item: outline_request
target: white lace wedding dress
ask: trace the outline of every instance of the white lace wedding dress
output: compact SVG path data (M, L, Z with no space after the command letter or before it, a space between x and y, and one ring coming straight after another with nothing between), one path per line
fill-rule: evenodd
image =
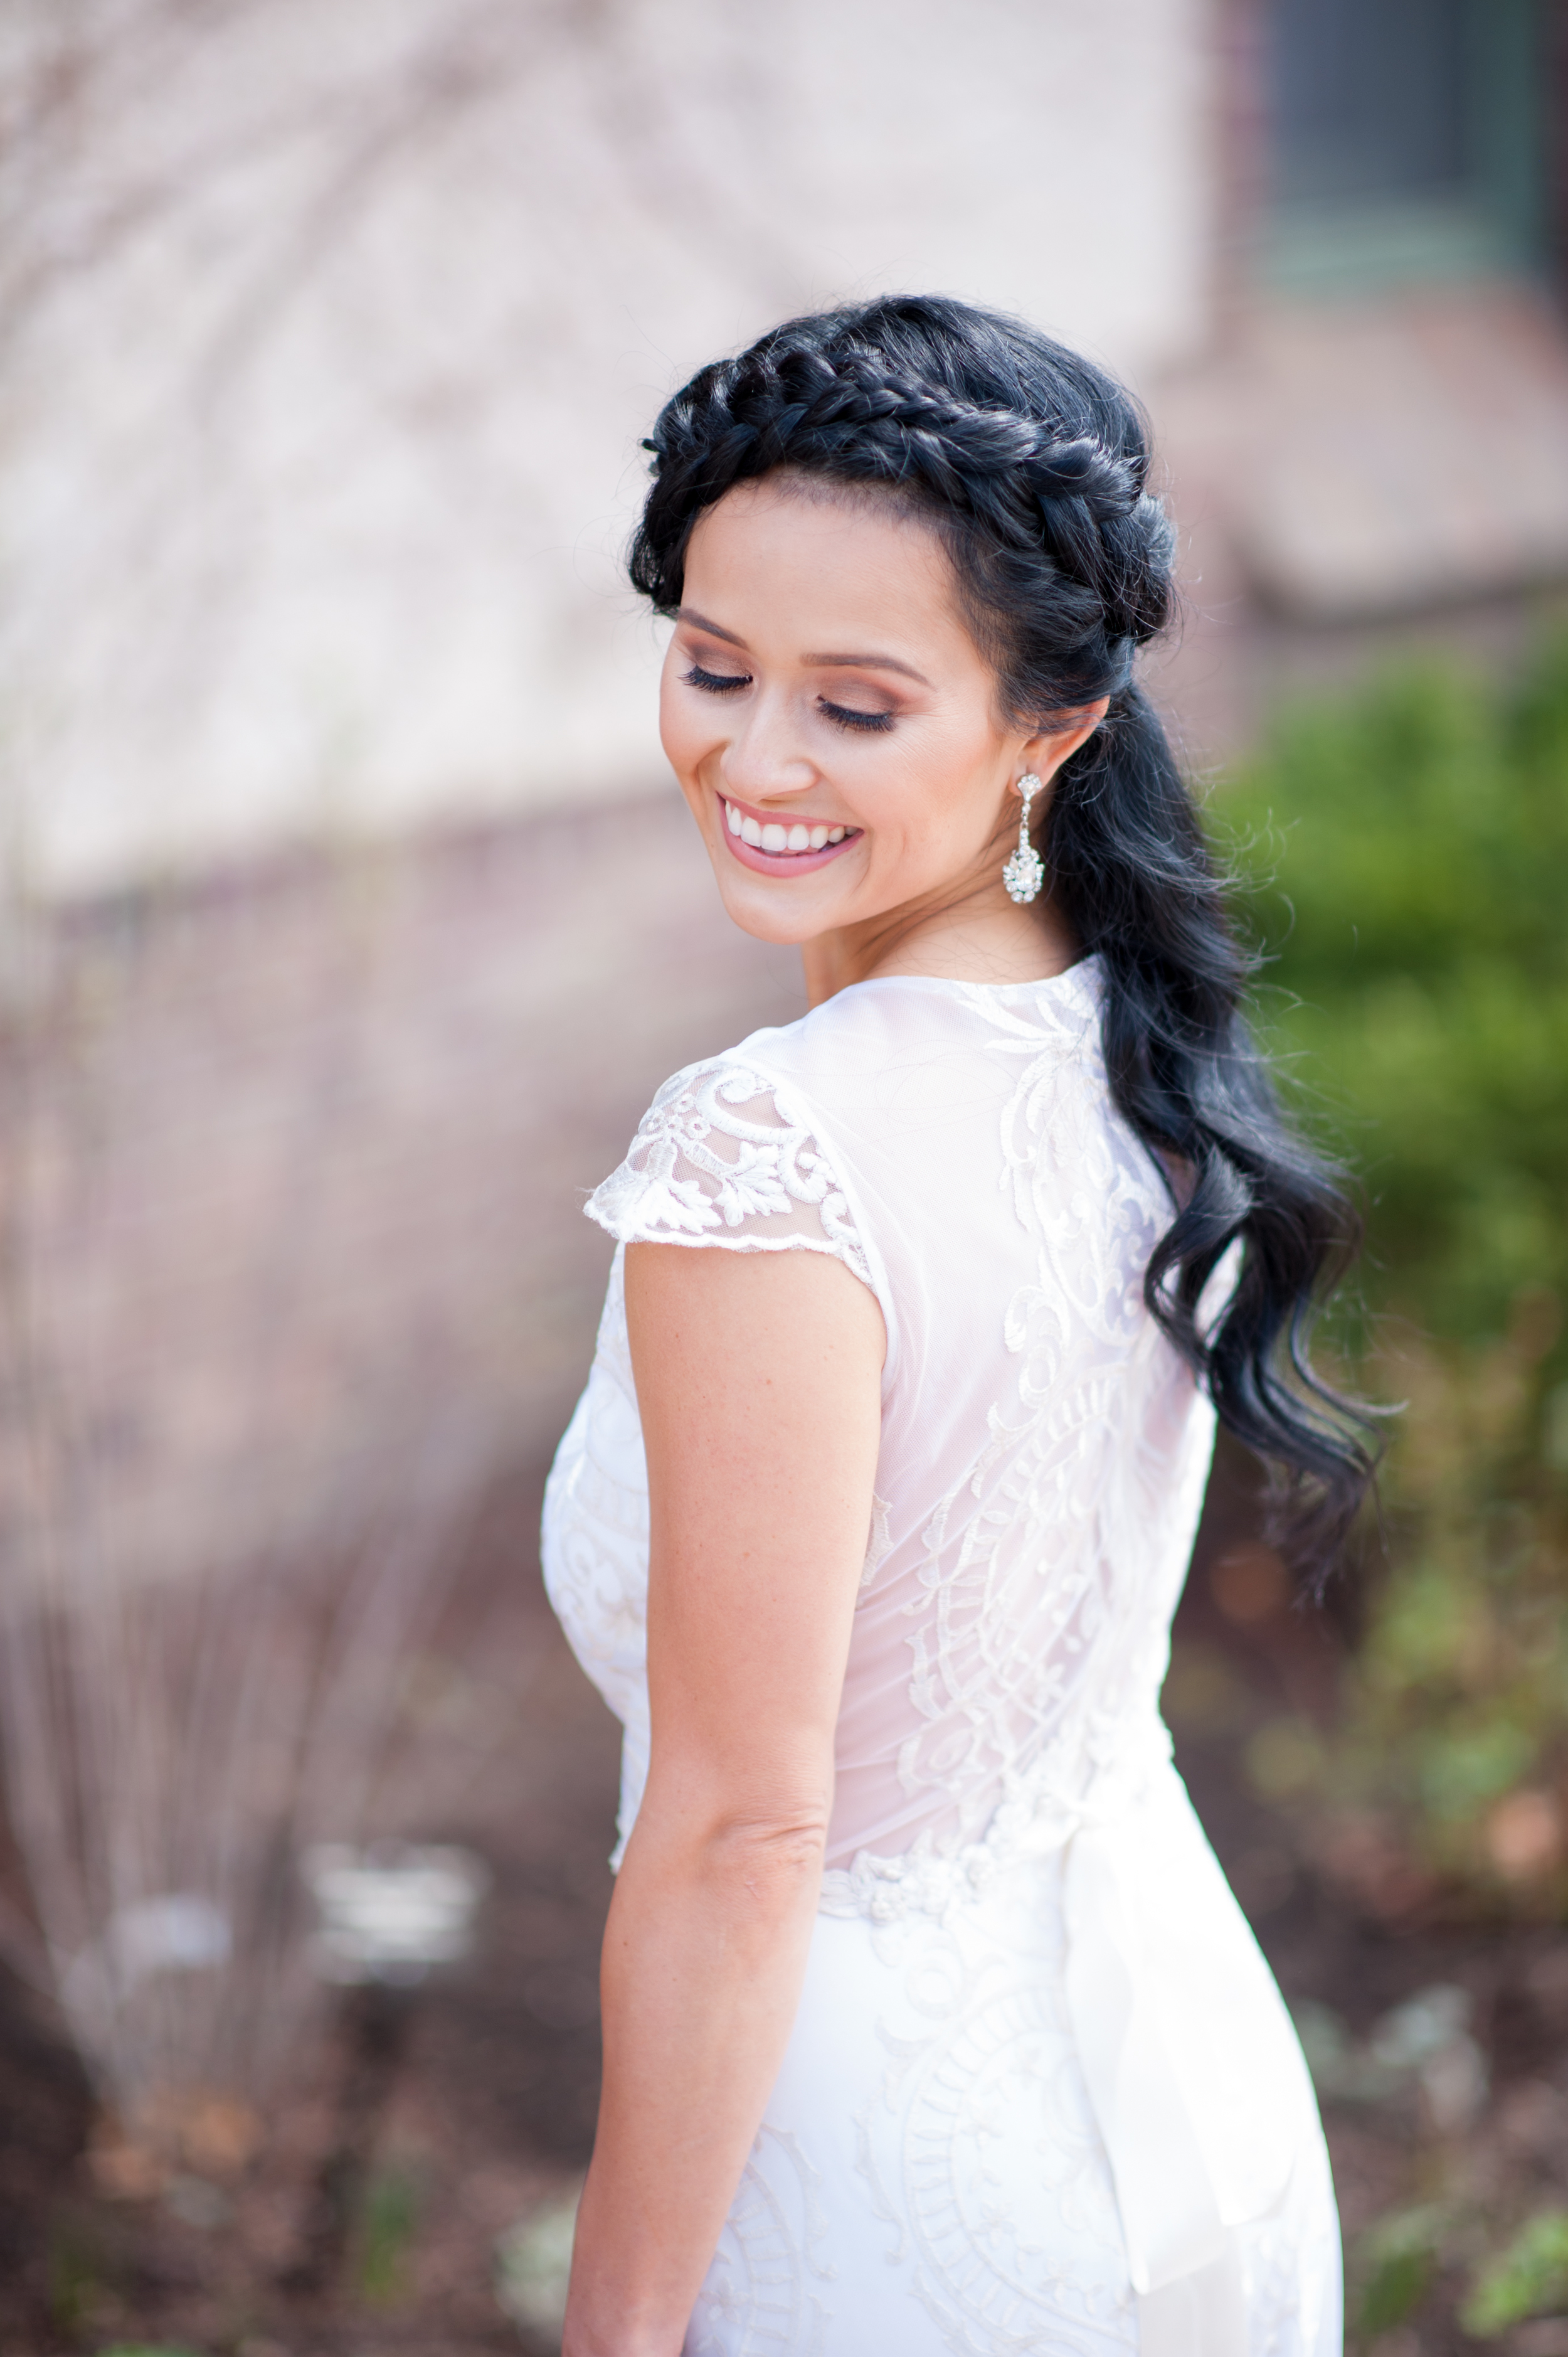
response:
M1159 1170L1112 1108L1099 1046L1099 972L1091 960L1048 982L1001 988L904 977L855 985L799 1022L680 1073L660 1090L623 1164L586 1207L612 1235L692 1247L832 1253L876 1294L888 1332L878 1476L838 1729L836 1800L820 1914L791 2042L688 2332L688 2357L996 2357L1026 2351L1058 2357L1336 2357L1341 2344L1338 2238L1328 2168L1310 2084L1287 2014L1173 1770L1157 1700L1212 1448L1213 1413L1143 1306L1143 1271L1172 1210ZM558 1454L545 1508L545 1579L569 1639L625 1727L621 1840L634 1821L647 1769L647 1490L618 1253L589 1383Z

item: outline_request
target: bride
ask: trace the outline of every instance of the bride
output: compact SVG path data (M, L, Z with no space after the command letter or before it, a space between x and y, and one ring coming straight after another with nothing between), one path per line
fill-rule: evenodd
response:
M1328 1178L1283 1124L1236 1006L1247 974L1191 804L1134 667L1172 607L1172 528L1147 486L1148 443L1131 399L1099 370L1021 324L943 299L894 298L790 323L694 377L660 414L631 578L674 626L661 685L661 736L735 922L766 942L800 944L811 1011L670 1079L587 1211L619 1242L592 1372L551 1477L545 1577L574 1648L625 1726L618 1878L603 1950L604 2090L574 2255L565 2357L1328 2357L1341 2346L1338 2233L1322 2131L1290 2020L1173 1770L1157 1700L1219 1419L1277 1467L1276 1501L1311 1574L1327 1564L1369 1473L1362 1426L1309 1372L1302 1335L1354 1224Z

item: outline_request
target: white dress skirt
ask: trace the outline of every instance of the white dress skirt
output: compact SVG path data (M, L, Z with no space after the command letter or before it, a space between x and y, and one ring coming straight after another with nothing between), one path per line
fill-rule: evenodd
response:
M622 1165L586 1206L613 1236L703 1248L832 1253L875 1293L887 1330L880 1460L836 1739L835 1803L820 1911L792 2039L688 2330L687 2357L1337 2357L1341 2346L1340 2247L1327 2160L1309 2080L1285 2008L1176 1776L1157 1701L1212 1448L1213 1411L1144 1306L1143 1272L1173 1209L1163 1173L1113 1109L1099 1045L1101 976L1092 959L1045 983L995 988L902 976L853 985L803 1019L678 1074L660 1091ZM592 1372L552 1473L543 1523L546 1586L575 1652L624 1725L621 1845L634 1822L647 1770L647 1484L617 1254Z

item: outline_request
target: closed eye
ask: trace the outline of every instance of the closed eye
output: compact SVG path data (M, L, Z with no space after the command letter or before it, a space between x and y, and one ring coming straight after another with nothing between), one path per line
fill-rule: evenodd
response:
M897 715L892 711L866 712L841 706L822 697L819 702L819 709L838 726L853 730L884 732L893 727Z
M708 672L694 664L683 676L683 683L708 693L722 694L739 689L751 683L751 674L725 675Z

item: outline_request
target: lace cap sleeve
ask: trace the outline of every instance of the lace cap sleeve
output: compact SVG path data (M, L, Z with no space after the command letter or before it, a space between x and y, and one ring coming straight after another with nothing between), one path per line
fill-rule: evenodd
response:
M741 1063L725 1060L687 1069L664 1084L640 1124L624 1162L587 1200L585 1214L620 1242L656 1241L757 1252L803 1249L832 1254L875 1292L867 1251L857 1231L843 1184L807 1123L774 1083Z

